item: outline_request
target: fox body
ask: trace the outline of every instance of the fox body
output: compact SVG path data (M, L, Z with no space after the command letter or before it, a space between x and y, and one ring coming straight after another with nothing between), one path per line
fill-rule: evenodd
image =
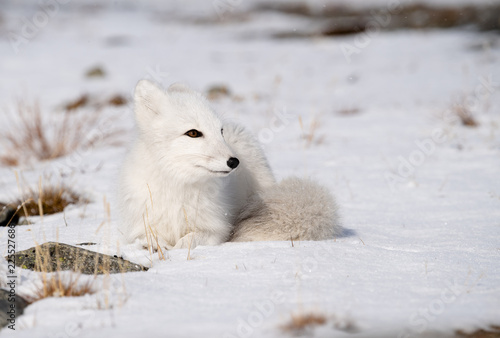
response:
M168 249L193 247L197 245L216 245L233 238L237 240L287 240L291 237L307 234L306 238L292 239L326 239L339 231L334 202L324 189L311 183L297 179L293 189L285 182L277 184L262 150L253 135L240 126L223 122L209 105L206 99L200 94L183 85L174 84L165 91L153 83L142 79L136 86L134 97L137 137L123 165L120 179L119 198L123 222L120 230L129 242L137 241L142 245L160 246ZM269 192L276 189L290 193L297 198L284 201L294 208L308 202L298 203L307 185L307 193L312 196L318 193L329 197L321 199L321 203L328 203L328 208L316 208L311 215L303 210L288 210L289 216L297 216L293 224L284 226L276 212L284 212L287 206L283 205L279 208L267 208L273 197ZM328 228L332 231L290 231L309 227L311 217L315 219L314 227ZM322 214L320 209L331 211ZM268 224L265 220L274 220Z

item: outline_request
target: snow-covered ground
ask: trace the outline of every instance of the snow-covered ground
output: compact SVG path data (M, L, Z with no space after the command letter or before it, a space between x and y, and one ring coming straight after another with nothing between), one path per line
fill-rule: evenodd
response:
M96 295L74 298L50 298L32 304L16 322L16 332L4 328L0 336L31 337L290 337L279 328L289 321L291 314L313 311L327 316L327 324L305 333L319 337L413 337L429 331L451 334L458 329L472 329L500 323L500 38L499 33L479 33L465 29L379 32L361 42L356 34L337 38L273 39L271 33L307 27L304 18L273 13L250 14L238 20L221 20L210 2L184 4L178 1L162 8L159 1L142 4L87 6L77 2L62 3L45 22L38 2L12 1L0 4L0 129L9 130L16 99L38 100L45 114L62 114L60 106L86 93L99 100L118 93L129 97L138 79L149 78L166 85L180 80L204 92L213 84L225 84L238 99L225 98L212 104L225 118L240 122L257 134L278 179L292 175L313 178L333 191L341 208L344 227L351 229L349 236L322 242L282 242L228 243L215 247L196 247L188 258L187 250L168 251L166 261L122 242L117 227L120 221L115 201L116 178L127 145L101 145L78 155L18 168L0 167L0 201L7 201L19 195L14 170L22 174L28 185L36 186L40 177L67 183L93 200L89 205L69 207L65 213L30 219L34 224L16 227L17 251L51 239L70 244L98 242L88 249L114 254L151 267L148 272L118 275L95 282L102 286ZM133 114L129 105L102 110L109 130L122 130L121 140L133 138ZM451 111L457 101L469 109L480 125L475 128L462 126ZM36 273L19 270L18 294L32 293ZM98 65L107 73L103 78L87 78L84 73ZM13 45L11 32L21 36L23 29L34 34ZM0 248L7 253L7 229L0 229ZM196 13L213 20L189 20ZM346 47L356 47L356 53L346 55ZM107 213L104 199L110 203L110 220ZM348 325L356 328L356 332L344 332ZM243 9L253 1L241 1Z

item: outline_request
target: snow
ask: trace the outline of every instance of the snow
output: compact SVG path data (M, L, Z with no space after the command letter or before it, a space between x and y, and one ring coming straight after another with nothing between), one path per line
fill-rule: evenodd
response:
M2 3L0 53L0 99L2 110L0 125L8 130L16 98L38 99L45 114L60 114L62 105L84 93L103 99L117 93L129 96L139 78L152 78L166 86L181 80L204 92L211 84L224 84L243 100L222 99L213 105L227 119L241 123L258 134L277 178L293 175L311 177L328 187L337 198L349 236L321 242L278 242L228 243L214 247L197 247L188 255L187 250L169 251L165 262L139 248L122 242L117 227L120 221L115 202L116 177L134 128L131 106L103 109L102 116L112 119L111 130L121 130L121 146L101 145L75 159L67 157L19 168L0 167L0 202L14 198L18 191L14 170L21 173L28 185L36 186L40 176L63 181L93 200L87 205L70 207L62 214L31 218L33 224L16 228L17 251L54 239L69 244L96 242L87 249L118 255L152 268L147 272L97 278L98 294L75 298L48 298L30 305L16 322L16 331L3 329L1 337L133 337L140 336L207 337L287 337L280 329L294 312L315 311L328 317L328 323L308 333L317 337L346 336L417 336L424 332L452 333L456 329L469 330L498 323L500 308L500 93L499 35L462 29L380 32L348 60L342 51L342 45L356 46L356 36L306 39L273 39L270 33L292 28L307 29L307 23L296 17L272 13L253 14L243 22L218 20L211 2L169 3L151 1L138 5L108 1L95 8L74 1L62 6L38 32L14 54L7 32L21 31L21 17L31 18L40 8L34 1L12 2ZM480 124L474 129L459 124L449 110L457 100L464 100ZM18 294L30 295L39 281L36 273L18 269ZM83 74L98 64L107 72L104 78L88 79ZM214 22L197 22L188 18L197 14L214 17ZM7 251L7 229L0 229L0 248ZM315 122L317 126L310 143L302 137ZM348 334L340 329L351 322L358 330ZM283 116L283 125L277 129L272 124L276 116ZM240 11L255 5L256 1L242 1ZM351 108L359 112L349 115L340 113ZM109 222L105 204L109 201L111 212Z

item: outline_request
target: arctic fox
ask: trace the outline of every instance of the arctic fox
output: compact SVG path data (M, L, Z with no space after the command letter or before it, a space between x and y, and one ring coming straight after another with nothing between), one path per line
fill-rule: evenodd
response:
M277 184L262 150L256 139L243 127L229 123L223 123L202 95L181 84L173 84L165 91L153 83L142 79L136 86L134 97L135 115L138 135L124 163L120 178L119 199L123 221L121 231L129 243L136 241L143 246L161 247L169 249L193 247L197 245L216 245L231 239L235 241L307 239L317 240L330 238L341 233L335 203L326 189L306 180L293 179Z

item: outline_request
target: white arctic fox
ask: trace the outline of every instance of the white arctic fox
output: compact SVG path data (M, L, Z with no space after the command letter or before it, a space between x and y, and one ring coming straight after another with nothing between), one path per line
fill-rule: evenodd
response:
M307 180L288 179L277 185L264 154L255 138L241 126L222 122L202 95L183 85L174 84L165 91L147 80L142 80L137 84L134 96L136 121L138 132L137 138L123 165L120 181L119 196L122 219L121 231L129 242L137 241L143 245L161 246L168 249L193 247L197 245L215 245L229 240L238 241L265 240L318 240L332 238L341 233L335 203L327 190Z

